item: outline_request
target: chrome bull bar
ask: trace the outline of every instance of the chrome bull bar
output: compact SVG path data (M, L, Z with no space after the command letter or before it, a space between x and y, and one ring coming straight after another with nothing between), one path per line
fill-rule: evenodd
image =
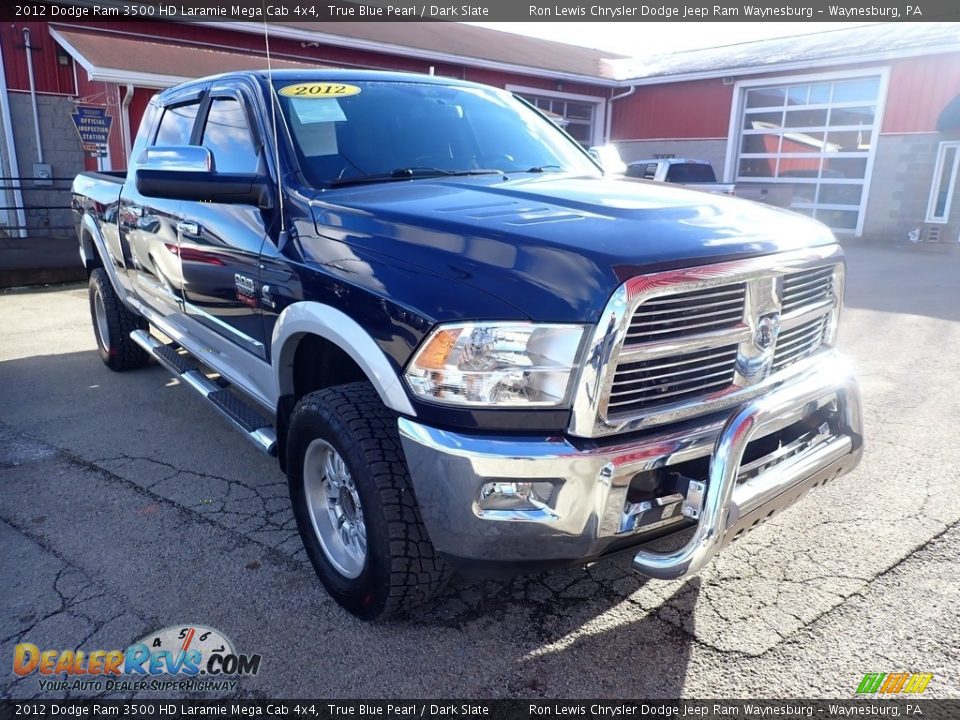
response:
M658 579L673 579L698 572L728 542L744 528L744 518L752 518L785 497L790 505L820 473L862 447L859 391L855 380L847 373L840 379L832 372L816 373L800 382L788 385L747 403L731 416L716 438L705 489L700 483L691 483L685 507L691 517L700 517L692 538L682 547L669 553L642 549L633 558L633 568L641 574ZM744 452L753 438L759 437L786 414L803 415L807 406L814 407L822 400L832 396L836 403L837 432L826 441L818 444L780 467L776 467L745 483L738 484Z

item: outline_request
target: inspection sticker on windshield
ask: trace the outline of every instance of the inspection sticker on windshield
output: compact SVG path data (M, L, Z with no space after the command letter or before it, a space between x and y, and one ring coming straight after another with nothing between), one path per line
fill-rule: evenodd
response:
M348 84L324 82L310 82L285 86L278 91L281 95L290 97L316 99L337 98L355 95L361 93L361 88Z

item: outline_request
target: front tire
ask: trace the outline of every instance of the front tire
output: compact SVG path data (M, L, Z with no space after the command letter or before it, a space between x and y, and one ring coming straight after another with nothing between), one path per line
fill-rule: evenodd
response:
M130 333L139 329L147 329L148 325L145 319L126 308L117 296L106 272L102 267L92 271L89 281L89 301L94 330L100 357L110 369L118 372L140 368L146 365L149 359L148 353L131 339Z
M287 471L295 518L308 555L321 582L336 601L354 615L367 620L382 619L425 602L443 586L451 573L429 541L411 486L394 416L382 403L375 389L365 381L317 391L300 399L291 416L287 446Z

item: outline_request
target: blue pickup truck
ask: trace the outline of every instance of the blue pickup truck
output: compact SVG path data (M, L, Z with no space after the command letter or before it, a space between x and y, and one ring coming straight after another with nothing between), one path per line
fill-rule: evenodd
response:
M146 111L127 173L82 173L74 182L73 201L98 351L109 369L122 372L158 362L196 392L284 470L303 543L322 584L343 607L364 619L385 617L428 599L454 571L476 574L518 573L587 562L627 550L638 573L665 580L697 572L717 552L809 491L855 468L862 451L859 389L834 348L845 278L842 252L827 227L801 216L736 199L653 183L608 177L578 144L526 102L498 89L446 78L363 71L277 71L228 74L186 83L156 95Z

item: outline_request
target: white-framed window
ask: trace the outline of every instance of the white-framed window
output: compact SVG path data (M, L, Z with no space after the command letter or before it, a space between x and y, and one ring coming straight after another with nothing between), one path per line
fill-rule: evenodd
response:
M927 209L926 222L935 223L945 223L949 220L952 202L955 192L958 174L960 167L960 141L940 142Z
M731 127L731 145L728 149L728 178L738 184L779 184L792 188L791 209L820 220L839 233L860 234L862 227L886 84L886 69L873 69L855 73L835 73L738 82L738 101L734 106Z
M536 107L585 147L603 144L602 136L604 128L604 100L598 97L510 85L505 88L518 95Z

